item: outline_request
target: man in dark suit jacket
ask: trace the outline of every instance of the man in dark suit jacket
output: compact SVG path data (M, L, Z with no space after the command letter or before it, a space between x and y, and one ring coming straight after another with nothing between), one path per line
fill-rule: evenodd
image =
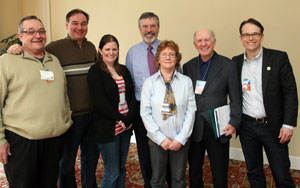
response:
M241 126L239 131L240 139L248 170L248 177L251 187L266 187L266 183L263 168L263 153L262 148L264 147L276 183L276 187L295 187L289 171L290 163L288 149L288 143L293 134L293 130L297 123L298 105L297 91L296 84L291 65L285 52L263 48L261 44L263 40L263 26L256 20L251 18L241 23L240 28L240 38L242 43L245 48L245 53L233 58L234 61L238 63L239 79L242 83L241 86L243 109L243 117Z
M183 65L184 74L188 76L192 79L195 92L197 107L196 117L193 132L191 138L191 143L189 153L189 173L191 188L197 188L204 187L203 180L202 168L206 149L210 160L213 177L214 187L227 187L227 176L229 157L229 140L239 126L241 119L241 97L239 89L239 84L236 64L229 59L216 53L214 49L216 41L213 31L206 29L201 29L194 33L194 44L199 53L199 55ZM230 120L224 129L228 132L218 139L215 138L208 111L227 104L228 94L230 98Z

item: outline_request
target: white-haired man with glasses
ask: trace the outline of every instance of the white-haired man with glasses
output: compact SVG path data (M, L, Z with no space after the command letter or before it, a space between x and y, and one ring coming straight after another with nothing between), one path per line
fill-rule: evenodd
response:
M58 173L59 169L59 162L61 154L61 139L63 134L68 130L72 123L70 106L67 94L65 74L58 59L44 50L44 46L46 42L46 31L41 20L34 16L30 16L20 19L18 35L22 43L24 51L22 54L18 55L5 54L0 57L0 160L4 165L5 172L10 187L19 188L30 188L35 187L52 188L57 186Z

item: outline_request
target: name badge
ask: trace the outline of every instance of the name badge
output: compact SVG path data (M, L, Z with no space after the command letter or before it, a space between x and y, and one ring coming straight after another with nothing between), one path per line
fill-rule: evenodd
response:
M195 90L195 94L202 94L204 88L206 83L206 81L197 80L196 83Z
M245 91L251 91L251 81L250 80L246 78L246 80L245 78L242 82L242 90Z
M120 95L120 104L125 104L126 102L125 97L125 93L120 93L119 97Z
M45 70L47 71L43 70L40 70L41 78L41 80L47 80L45 81L50 82L54 81L54 73L51 71Z
M168 100L164 100L162 105L161 108L161 114L172 114L170 113L171 109L170 111L170 106L167 101Z

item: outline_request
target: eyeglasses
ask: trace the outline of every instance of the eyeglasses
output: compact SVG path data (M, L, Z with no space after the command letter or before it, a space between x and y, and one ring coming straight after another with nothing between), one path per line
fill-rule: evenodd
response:
M22 33L25 33L31 36L33 36L37 34L38 33L40 35L45 35L46 31L47 30L41 29L37 31L33 30L22 31Z
M176 56L176 54L175 53L171 53L167 54L168 53L163 53L158 55L161 56L159 57L166 58L168 56L170 58L175 58Z
M252 38L256 38L255 39L259 38L262 34L262 33L255 32L251 34L249 33L245 33L240 35L244 38L248 38L247 39L251 37L252 35Z

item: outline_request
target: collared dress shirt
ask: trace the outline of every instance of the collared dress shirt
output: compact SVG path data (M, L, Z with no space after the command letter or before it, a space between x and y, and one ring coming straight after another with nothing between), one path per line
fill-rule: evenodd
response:
M243 88L243 113L253 117L258 118L266 117L266 114L263 101L262 84L262 60L263 52L262 47L261 49L257 56L251 60L247 59L246 54L244 54L244 63L243 63L241 79L242 83L244 83L246 79L249 80L250 83L247 84L251 86L249 87L245 90ZM243 85L244 88L247 85Z
M192 132L195 118L196 105L192 82L190 78L176 71L173 75L171 86L174 94L176 105L177 114L170 116L164 121L161 112L161 108L165 95L166 88L165 83L160 71L159 71L153 75L146 80L143 86L141 94L141 109L140 113L146 129L147 129L147 136L154 142L159 145L167 138L171 140L175 139L183 145L186 143Z
M244 60L242 70L241 80L242 84L245 79L251 80L250 81L250 87L251 87L250 91L244 91L243 89L243 107L242 109L244 114L251 116L255 118L259 118L266 117L266 112L264 106L262 88L262 70L263 52L263 48L261 48L261 49L257 56L251 60L247 59L246 53L244 53ZM284 127L294 130L294 127L289 125L283 124L283 128Z
M149 71L147 55L148 51L147 50L148 46L145 42L141 42L131 47L127 54L126 61L126 66L130 73L134 83L135 90L135 94L137 101L140 101L141 92L143 84L146 79L146 78L150 77L150 71ZM156 40L151 46L152 46L152 53L155 54L158 46L161 42L160 40Z

